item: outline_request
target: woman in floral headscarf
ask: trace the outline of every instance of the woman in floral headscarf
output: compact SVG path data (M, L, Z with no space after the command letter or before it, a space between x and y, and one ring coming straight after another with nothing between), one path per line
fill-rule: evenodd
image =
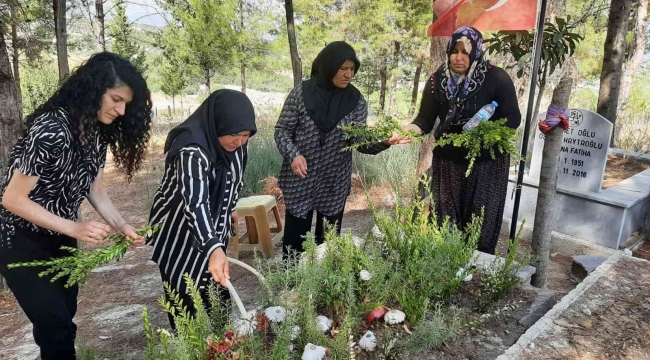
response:
M436 139L445 134L461 133L463 125L486 104L496 101L498 106L491 120L507 119L506 126L516 129L522 121L515 90L512 80L504 70L491 64L485 59L482 47L483 41L481 33L472 27L461 27L455 31L447 46L447 62L438 69L428 80L424 91L418 116L406 129L426 134L433 130L437 119L440 119L434 133ZM481 156L477 159L469 177L465 176L468 165L467 150L449 145L434 148L432 168L433 172L432 187L436 216L441 223L447 216L455 223L462 227L469 223L473 214L479 215L484 207L485 215L478 247L481 252L494 253L498 241L504 208L510 160L509 155L495 151L496 159L492 159L488 150L484 150Z

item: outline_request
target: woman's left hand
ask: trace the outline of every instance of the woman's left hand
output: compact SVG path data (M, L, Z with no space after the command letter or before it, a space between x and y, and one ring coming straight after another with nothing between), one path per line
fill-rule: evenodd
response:
M144 238L136 233L136 229L132 226L127 223L126 223L120 227L120 232L128 238L132 240L133 240L133 246L141 246L145 244L145 242Z

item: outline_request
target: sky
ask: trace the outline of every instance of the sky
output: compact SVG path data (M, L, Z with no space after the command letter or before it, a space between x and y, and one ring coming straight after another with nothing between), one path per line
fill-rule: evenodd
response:
M127 0L127 7L126 14L130 21L134 21L141 24L159 27L163 27L166 23L163 17L160 13L165 13L162 9L157 6L154 0Z

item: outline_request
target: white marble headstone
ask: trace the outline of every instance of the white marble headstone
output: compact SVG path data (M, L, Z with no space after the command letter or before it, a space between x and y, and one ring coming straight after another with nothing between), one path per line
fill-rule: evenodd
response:
M571 109L570 128L565 131L558 166L558 186L571 187L594 192L601 192L609 145L611 139L613 126L607 119L596 113L587 110ZM544 144L544 135L536 125L530 172L530 178L539 179L541 169L542 155ZM539 115L539 119L545 119L546 113Z

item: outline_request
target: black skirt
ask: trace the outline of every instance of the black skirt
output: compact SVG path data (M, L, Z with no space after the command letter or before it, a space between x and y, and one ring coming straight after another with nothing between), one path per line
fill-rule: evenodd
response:
M509 155L497 155L496 159L477 161L474 165L469 177L465 176L468 165L468 161L460 162L439 158L434 153L432 168L433 173L432 182L432 191L438 223L442 223L446 217L463 229L472 219L472 215L480 216L482 208L484 211L484 217L481 234L478 245L478 251L494 254L499 238L502 221L507 190L510 160Z

